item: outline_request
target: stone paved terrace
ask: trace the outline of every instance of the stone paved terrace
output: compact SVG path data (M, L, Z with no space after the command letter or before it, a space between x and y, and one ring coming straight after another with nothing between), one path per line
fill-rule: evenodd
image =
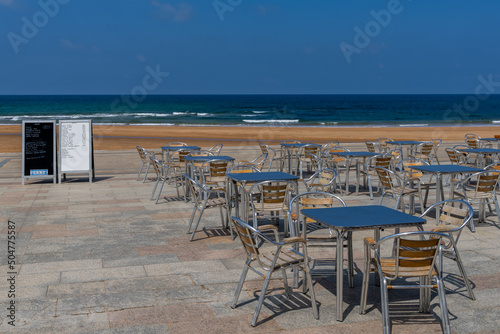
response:
M362 277L363 237L372 235L370 231L354 232L355 288L344 287L344 322L335 321L335 282L333 249L310 248L310 256L314 258L313 279L320 312L320 320L313 319L309 296L296 289L289 301L284 298L280 274L272 282L256 328L251 328L250 324L263 281L251 274L235 310L230 305L244 262L244 256L240 243L221 229L217 210L207 210L195 241L190 242L186 230L193 204L180 200L171 186L166 188L158 204L149 199L153 183L152 174L145 184L135 180L140 160L135 150L95 152L96 180L91 184L86 177L71 176L61 185L43 181L28 180L26 185L21 185L21 154L0 154L0 249L0 333L296 333L381 333L380 290L372 284L369 291L367 315L359 315L359 303ZM477 300L469 300L464 284L456 277L457 265L448 259L445 263L445 281L452 333L500 333L500 227L495 215L488 215L486 223L476 225L476 233L465 230L458 246L472 283ZM437 333L441 331L437 294L432 293L431 314L418 314L418 292L391 291L390 306L394 333ZM16 327L8 324L9 289L7 259L7 220L14 222L17 235L15 253L18 273L15 283ZM241 159L258 155L254 148L224 148L223 153ZM348 205L375 204L364 189L359 195L343 196ZM365 150L360 144L353 144L346 147ZM387 200L384 205L393 206L395 201Z

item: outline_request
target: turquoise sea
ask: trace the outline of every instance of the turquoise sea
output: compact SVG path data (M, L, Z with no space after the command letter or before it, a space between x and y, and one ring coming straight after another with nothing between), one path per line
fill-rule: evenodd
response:
M482 100L474 95L153 95L145 96L115 95L75 95L29 96L25 95L7 96L0 96L0 124L19 124L26 119L92 119L94 124L216 125L252 126L250 125L289 126L429 126L491 125L500 124L500 95L482 96Z

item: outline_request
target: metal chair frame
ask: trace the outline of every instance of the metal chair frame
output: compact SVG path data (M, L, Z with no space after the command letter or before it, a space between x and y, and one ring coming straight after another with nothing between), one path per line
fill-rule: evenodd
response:
M283 279L285 294L288 300L290 295L287 279L286 270L296 268L302 270L305 274L303 288L303 293L310 292L314 319L320 319L310 272L306 241L300 237L285 238L282 242L278 242L278 232L276 227L272 225L262 226L257 229L245 223L241 220L235 217L231 217L235 229L243 246L247 257L233 300L231 304L231 308L235 308L249 269L265 279L252 320L251 325L256 326L265 295L272 276L276 271L281 271ZM274 241L262 233L264 231L272 231L277 241ZM273 251L266 249L267 244L272 247ZM303 252L298 252L300 247Z
M442 278L442 243L445 239L447 243L452 242L452 238L446 234L438 232L427 232L417 231L415 232L405 232L387 236L376 242L371 238L365 238L365 268L360 307L360 314L364 314L366 309L369 279L371 267L374 267L378 274L380 280L381 294L383 333L387 334L391 332L391 325L389 317L388 294L388 289L420 289L420 312L430 312L430 288L437 288L441 315L442 328L443 332L448 334L451 332L450 327L444 286ZM393 256L388 258L381 256L381 249L385 243L394 243L396 247ZM395 284L397 278L409 278L418 277L420 282L416 284ZM431 284L433 278L437 284Z

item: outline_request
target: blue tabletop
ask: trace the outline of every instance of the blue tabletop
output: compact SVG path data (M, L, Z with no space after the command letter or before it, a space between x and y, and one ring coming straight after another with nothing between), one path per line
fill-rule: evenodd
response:
M359 206L329 208L305 209L300 211L306 216L333 228L348 230L361 229L388 228L402 226L411 226L424 224L427 220L410 215L387 207L375 205Z
M499 141L500 139L500 138L482 138L479 140L490 141Z
M230 173L226 174L227 177L236 181L243 182L251 182L272 181L286 180L289 181L297 180L300 178L297 176L282 172L262 172L258 173Z
M352 152L330 152L331 155L341 156L348 157L369 157L373 156L380 155L380 153L375 153L367 151L354 151Z
M391 141L387 143L398 145L418 145L422 143L421 141L414 141L409 140L405 141Z
M184 150L200 150L201 148L197 146L164 146L160 148L163 150L173 151Z
M500 149L486 148L479 148L475 149L458 149L458 151L463 152L471 153L486 154L495 154L500 153Z
M228 156L186 156L185 159L187 161L195 161L202 162L216 160L232 161L236 159L235 158Z
M429 165L415 166L411 166L412 169L423 171L423 172L438 173L442 174L447 173L474 173L478 172L483 171L482 169L471 167L459 165L453 165L449 164L451 165Z

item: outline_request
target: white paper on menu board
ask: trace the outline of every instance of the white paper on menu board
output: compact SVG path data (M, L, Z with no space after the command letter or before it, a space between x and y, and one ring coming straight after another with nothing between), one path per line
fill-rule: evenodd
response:
M61 172L80 171L86 171L90 170L90 149L89 122L84 122L80 123L76 122L68 123L60 123L60 129L61 133L60 137L61 143Z

